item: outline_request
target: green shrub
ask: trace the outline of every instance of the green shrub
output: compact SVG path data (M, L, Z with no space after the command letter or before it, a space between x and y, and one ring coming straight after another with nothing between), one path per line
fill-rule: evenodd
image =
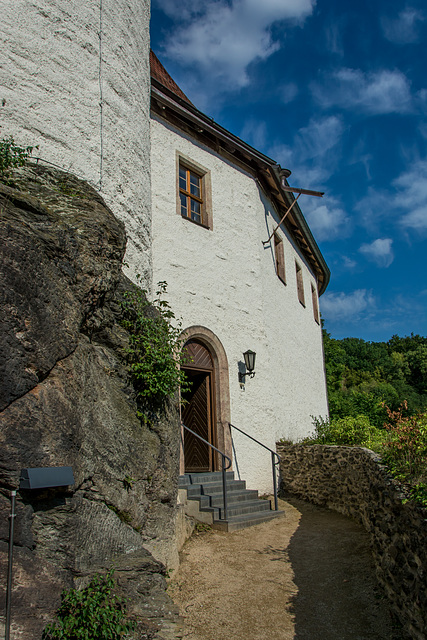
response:
M350 416L329 421L322 418L314 418L314 425L315 429L314 434L303 442L310 443L351 446L362 446L370 448L377 446L381 439L382 435L380 430L370 424L368 416L360 415L356 417Z
M135 622L126 619L126 607L124 601L114 592L115 582L112 569L105 575L95 574L88 586L80 590L72 589L63 592L61 604L56 615L57 620L47 626L42 635L43 640L121 640L135 628Z
M384 440L384 458L394 475L405 482L409 482L418 495L426 494L427 468L427 414L418 414L410 416L404 415L407 411L407 404L405 400L397 410L393 411L387 407L388 421L385 425L387 436Z
M180 338L181 332L181 324L177 322L168 302L162 299L167 287L166 282L159 282L155 300L150 304L146 297L146 291L135 286L129 291L125 292L122 304L122 317L121 324L129 333L129 346L126 353L128 363L138 397L142 402L160 406L167 397L174 395L180 386L185 389L186 384L184 372L178 366L183 363Z
M15 144L15 142L12 136L0 140L0 177L8 179L11 169L25 165L26 161L31 155L34 148L38 149L38 146L34 147L34 146L21 147Z

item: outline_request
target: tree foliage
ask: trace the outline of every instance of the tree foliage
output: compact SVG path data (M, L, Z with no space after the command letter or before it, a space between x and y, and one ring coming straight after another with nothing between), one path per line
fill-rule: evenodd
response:
M427 338L412 334L406 337L393 336L388 342L369 342L356 338L333 339L324 328L325 363L331 419L351 416L355 417L362 414L368 416L371 424L381 428L388 417L383 403L395 411L406 400L408 414L427 410Z

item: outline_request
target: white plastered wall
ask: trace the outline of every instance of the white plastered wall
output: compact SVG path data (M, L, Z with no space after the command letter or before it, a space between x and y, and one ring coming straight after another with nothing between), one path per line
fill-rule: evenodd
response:
M128 236L127 262L130 267L130 275L140 272L148 285L151 277L151 238L149 131L150 79L149 64L149 28L150 0L2 0L0 16L0 138L12 135L19 146L40 145L36 155L84 178L97 188L113 211L126 225Z
M168 299L177 316L182 318L183 326L202 325L214 332L224 346L228 359L230 378L231 421L273 449L279 438L299 439L312 431L312 415L328 415L321 332L321 328L314 320L311 293L311 283L315 284L315 278L304 259L282 229L279 233L283 239L287 285L281 282L275 272L274 249L270 245L263 247L262 240L266 240L276 223L275 213L253 177L158 118L153 116L151 124L152 158L152 179L153 281L165 280L168 284ZM183 219L177 212L176 162L178 152L211 171L213 228L209 230ZM265 492L272 491L271 455L235 432L233 436L237 455L233 465L250 487ZM256 351L256 374L241 390L238 379L238 364L247 348ZM306 307L298 301L295 267L295 259L300 264L303 273Z

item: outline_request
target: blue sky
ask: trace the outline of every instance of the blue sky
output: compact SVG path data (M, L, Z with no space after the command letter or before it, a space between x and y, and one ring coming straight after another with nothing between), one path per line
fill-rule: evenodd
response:
M323 200L302 195L299 203L332 272L330 285L320 301L326 328L335 338L352 336L374 341L387 340L393 335L427 334L427 282L426 278L427 226L427 9L424 1L369 0L152 0L151 46L171 75L197 107L227 129L292 171L289 182L292 186L325 191Z

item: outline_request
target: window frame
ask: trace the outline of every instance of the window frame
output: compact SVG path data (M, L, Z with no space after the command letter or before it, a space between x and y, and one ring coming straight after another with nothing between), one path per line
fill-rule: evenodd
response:
M177 152L176 157L177 212L182 220L186 220L198 226L211 230L213 229L212 219L211 186L210 171L181 153ZM180 186L180 169L182 168L187 172L192 173L200 179L200 189L201 193L199 197L191 193L191 190L183 190ZM185 217L181 212L181 194L184 194L187 199L187 204L192 200L200 203L200 213L201 221L195 220L191 217L191 206L189 210L187 205L187 214ZM189 175L187 175L186 186L188 188Z
M276 276L280 279L282 283L286 285L286 276L284 254L284 250L283 241L279 234L275 232L273 237L274 239L274 252L275 260Z
M301 305L305 308L306 306L305 302L304 285L303 279L302 268L300 264L296 261L295 260L296 275L296 279L298 299Z
M314 319L319 326L320 324L320 319L319 306L317 288L311 282L312 301L313 309L313 313Z

